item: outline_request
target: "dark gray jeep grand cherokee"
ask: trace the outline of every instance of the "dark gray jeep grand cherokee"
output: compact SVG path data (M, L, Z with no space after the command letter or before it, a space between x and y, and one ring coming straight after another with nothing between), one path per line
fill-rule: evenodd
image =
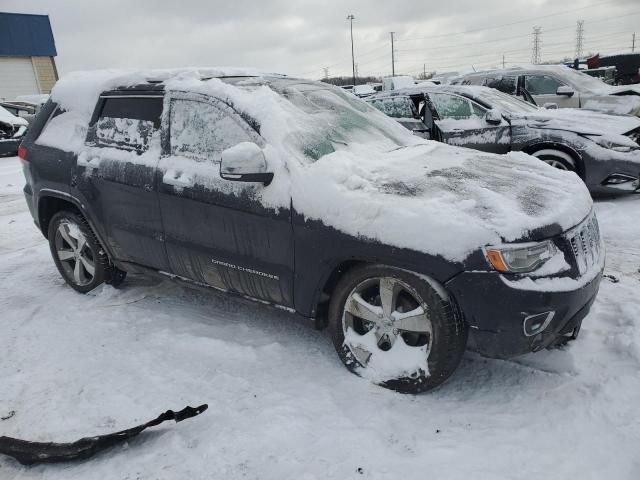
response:
M85 293L105 282L117 286L128 272L159 273L253 298L315 319L318 326L328 326L339 356L350 370L379 384L404 392L424 391L439 385L454 372L467 345L488 356L505 357L535 351L575 338L598 290L605 257L589 194L575 175L554 169L521 153L505 158L422 140L357 98L326 84L271 75L202 69L126 73L88 72L69 75L57 85L20 148L26 178L25 197L37 226L48 240L56 266L68 285Z

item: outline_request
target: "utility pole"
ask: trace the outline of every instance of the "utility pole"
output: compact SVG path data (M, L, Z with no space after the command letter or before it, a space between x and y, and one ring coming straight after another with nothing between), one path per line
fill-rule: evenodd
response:
M395 66L394 47L394 36L395 32L390 32L391 44L391 49L392 69L392 76L395 76Z
M533 40L531 62L536 65L541 63L541 53L542 37L541 39L542 33L542 27L533 27Z
M353 84L355 87L356 83L355 60L354 53L353 31L353 25L354 15L351 14L347 16L347 18L350 22L351 47L352 59L352 66Z
M327 80L328 80L329 76L329 67L325 67L323 68L324 74L324 79Z
M502 58L502 68L505 69L505 56L503 53Z
M424 63L423 66L423 79L426 80L426 63Z
M584 21L582 20L577 21L576 38L575 58L580 59L583 54L584 32Z
M635 31L632 36L632 47L631 51L634 52L635 50L635 40L636 36Z

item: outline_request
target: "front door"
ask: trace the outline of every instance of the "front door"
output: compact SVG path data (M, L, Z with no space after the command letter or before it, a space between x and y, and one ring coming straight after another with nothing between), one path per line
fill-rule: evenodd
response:
M175 93L164 101L169 114L164 117L163 155L159 170L159 194L167 252L172 273L225 290L232 291L274 303L291 306L293 302L293 268L294 250L291 220L290 196L286 205L271 206L263 199L276 189L290 190L283 175L276 175L269 186L257 183L233 182L220 177L220 159L223 151L242 142L253 142L264 148L264 139L237 113L223 101L200 95Z
M489 123L485 118L488 109L463 96L454 93L429 93L427 106L433 109L434 119L440 138L444 143L495 153L505 153L511 150L511 139L510 124L503 118L499 124Z
M116 260L131 262L160 270L167 270L167 260L162 235L162 229L155 174L160 157L160 123L163 101L158 92L136 92L136 95L106 94L100 97L91 122L84 149L75 159L72 177L72 192L80 197L96 222L100 226Z

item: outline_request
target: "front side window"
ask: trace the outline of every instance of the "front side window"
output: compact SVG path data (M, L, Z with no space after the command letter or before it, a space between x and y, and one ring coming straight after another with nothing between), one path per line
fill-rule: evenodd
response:
M555 95L559 86L564 86L564 84L553 77L546 75L527 75L525 78L525 89L532 95Z
M198 159L209 159L218 162L223 151L242 142L249 142L253 141L245 127L225 110L209 103L196 100L174 99L171 101L170 120L170 136L171 154L192 157Z
M159 128L162 109L162 97L105 97L101 99L102 105L97 119L90 135L91 139L96 145L136 151L140 153L147 150L153 133Z
M440 93L434 93L429 95L438 115L441 120L448 119L453 119L457 120L462 119L467 119L473 116L482 116L486 113L485 109L465 98L460 96Z

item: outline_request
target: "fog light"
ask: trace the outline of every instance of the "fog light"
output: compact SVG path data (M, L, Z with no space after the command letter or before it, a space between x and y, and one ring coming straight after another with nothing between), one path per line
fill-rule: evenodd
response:
M554 311L551 311L538 314L530 315L525 318L523 322L523 331L526 336L532 336L544 331L554 317L555 313Z
M628 175L622 174L613 174L607 177L603 183L606 186L623 190L630 190L628 191L636 190L640 185L640 180L636 177Z

